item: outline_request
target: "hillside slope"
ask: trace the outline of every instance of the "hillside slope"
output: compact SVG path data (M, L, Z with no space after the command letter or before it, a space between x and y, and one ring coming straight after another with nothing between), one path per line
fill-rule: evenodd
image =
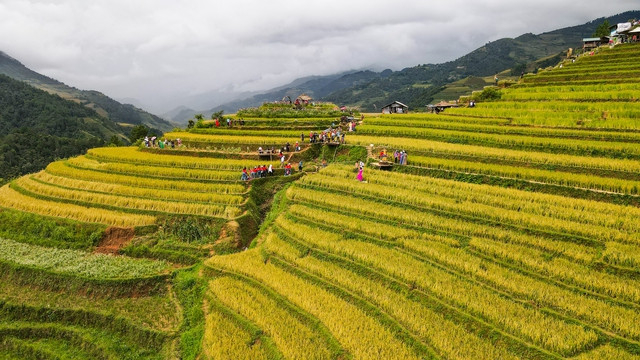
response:
M324 100L352 106L358 106L365 111L377 111L383 106L395 100L405 103L411 108L422 108L432 101L443 85L471 76L480 77L489 76L513 68L520 68L539 59L549 57L547 66L558 62L569 48L582 48L582 38L591 36L596 27L606 19L600 18L581 25L569 27L540 34L525 34L513 39L505 38L490 42L468 54L453 61L440 64L426 64L408 68L395 72L383 79L375 79L367 83L336 91L324 97ZM640 11L631 11L606 18L613 24L640 17Z
M68 86L61 82L38 73L28 68L18 61L7 54L0 51L0 73L17 80L23 81L35 87L69 100L75 101L97 111L100 114L112 120L113 122L122 124L126 126L133 126L143 124L152 129L156 129L158 133L170 130L175 126L167 121L134 106L129 104L122 104L111 98L97 91L87 91Z
M73 156L81 153L89 148L102 145L114 135L126 139L121 128L111 121L101 116L93 110L73 102L65 100L56 95L51 94L0 74L0 178L10 178L39 170L55 159Z

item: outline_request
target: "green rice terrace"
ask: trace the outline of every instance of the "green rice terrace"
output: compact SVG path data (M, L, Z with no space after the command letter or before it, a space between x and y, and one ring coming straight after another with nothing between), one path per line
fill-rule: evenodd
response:
M230 115L231 126L201 120L192 128L164 134L175 146L108 147L89 150L85 155L51 163L45 170L15 180L0 189L0 359L640 359L640 45L618 45L524 77L516 84L469 94L478 105L448 109L440 114L420 113L389 115L354 113L346 120L333 104L309 104L295 110L291 104L269 104ZM380 152L388 153L391 171L380 170ZM406 151L406 164L393 163L393 151ZM325 129L339 129L340 135L321 141ZM355 178L361 160L365 164L362 182ZM318 141L310 142L310 133L320 134ZM270 164L274 174L260 175ZM240 180L244 168L251 180ZM281 155L278 150L288 143L290 148ZM489 92L494 101L482 101ZM357 121L355 132L347 131Z

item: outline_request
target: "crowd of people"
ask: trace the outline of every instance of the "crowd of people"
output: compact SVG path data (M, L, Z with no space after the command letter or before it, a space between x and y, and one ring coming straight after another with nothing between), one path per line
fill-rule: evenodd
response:
M275 175L272 164L264 165L256 166L251 169L243 168L241 175L241 180L246 181L253 179L266 177ZM284 176L291 176L293 167L289 161L285 165L283 160L281 163L284 170ZM301 159L298 164L298 171L301 172L303 168L303 162Z
M266 164L261 166L256 166L249 170L245 167L243 168L241 176L241 180L246 181L251 179L267 177L273 175L273 168L271 164L267 166Z
M338 128L330 128L318 133L311 131L309 135L309 142L313 144L314 143L330 143L328 142L336 143L345 144L345 133ZM304 134L301 134L301 139L304 139Z
M174 140L168 139L159 139L158 140L156 136L152 136L150 139L147 135L143 140L144 145L148 148L153 147L153 148L157 147L161 149L168 148L173 148L182 146L182 140L179 138Z
M275 155L276 153L276 149L272 146L268 149L264 149L260 145L257 150L260 155L266 154L267 155ZM279 148L277 152L278 156L282 156L285 152L290 152L291 148L291 145L288 141L286 144ZM297 141L296 141L293 147L294 151L301 151L301 147L299 142Z
M356 127L357 125L356 121L350 121L348 124L348 131L350 132L354 132L356 131ZM364 119L364 116L363 117Z
M406 151L404 150L395 150L393 154L394 163L397 164L402 165L406 165L407 163L407 159L408 155ZM387 153L385 149L384 149L382 150L381 150L378 156L380 161L384 162L388 161L388 157Z
M394 157L394 163L401 165L407 165L407 157L408 155L406 151L404 150L395 150L393 155Z
M245 123L244 119L235 120L230 118L226 118L226 120L222 121L221 122L219 118L215 118L217 119L214 119L214 124L216 128L219 128L222 124L226 123L227 128L228 127L233 127L234 125L238 125L243 126Z

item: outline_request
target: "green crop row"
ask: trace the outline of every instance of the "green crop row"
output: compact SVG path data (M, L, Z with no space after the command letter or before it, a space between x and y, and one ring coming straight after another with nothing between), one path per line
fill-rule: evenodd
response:
M215 140L217 137L224 136L231 136L268 137L282 137L299 138L301 133L304 133L306 138L309 131L307 130L298 130L293 126L289 125L282 129L257 129L255 130L243 128L220 129L193 129L188 132L180 133L169 133L172 134L177 134L170 136L179 137L184 141L208 141L210 138L212 142L220 142Z
M402 124L406 122L410 124L416 122L429 122L433 121L437 122L441 122L445 121L449 123L478 124L484 124L488 125L497 124L504 124L508 122L508 120L503 118L496 118L469 116L470 117L450 115L449 110L445 113L435 114L431 113L411 114L385 114L373 117L365 117L364 123L366 124L370 121L383 121L398 124Z
M61 248L82 249L88 249L98 244L103 235L105 229L104 225L82 223L59 218L46 217L31 213L0 208L0 237L9 239L24 243L36 245Z
M582 66L579 64L568 64L561 68L557 67L547 71L542 71L533 77L526 77L529 79L540 79L549 76L570 75L568 76L579 75L596 75L601 73L616 74L620 72L637 71L637 64L631 62L626 63L604 63L596 67L592 66Z
M525 93L515 92L505 92L501 98L504 101L523 101L554 100L577 101L638 101L640 97L637 90L620 91L618 90L611 90L609 91L578 91L538 92L529 92Z
M549 258L547 254L541 251L523 247L519 245L507 244L486 239L473 238L469 243L470 247L481 253L496 257L512 263L517 267L529 268L536 272L563 282L572 283L582 288L631 303L637 303L640 296L640 283L636 280L628 279L597 271L583 265L561 258Z
M0 339L11 339L15 348L20 355L20 359L30 358L42 356L46 358L64 358L67 353L73 358L100 359L160 359L162 355L157 350L138 347L125 337L120 337L109 332L98 329L59 325L54 323L37 323L14 321L13 323L0 323ZM8 343L3 340L3 345Z
M2 238L0 242L0 256L2 262L20 266L36 268L56 273L76 276L89 279L118 279L139 278L153 276L168 271L168 265L163 262L122 257L117 257L101 254L89 254L82 251L67 249L58 249L26 244Z
M124 318L112 315L108 315L97 312L87 311L76 309L63 309L41 306L30 306L23 304L14 304L4 301L0 301L0 319L18 321L41 322L41 321L52 322L59 324L80 326L91 328L97 328L115 333L142 347L158 350L162 348L168 337L166 333L158 331L146 329L133 324L128 320Z
M548 75L542 76L527 77L523 79L525 83L530 82L540 83L551 82L558 82L562 81L567 82L571 82L584 79L590 80L613 79L621 79L630 77L634 77L638 75L637 69L622 70L613 72L599 72L596 70L590 69L590 71L577 71L565 74L560 73L556 74L553 72L548 72Z
M594 79L590 78L570 81L571 84L576 85L601 85L606 84L613 85L617 85L636 84L640 79L637 75L622 78L602 79ZM570 82L559 80L557 81L535 82L522 82L511 86L510 89L533 88L539 87L558 86L565 86Z
M165 136L179 137L185 145L194 144L242 144L246 143L251 144L278 144L283 145L288 141L291 145L300 139L300 130L257 131L245 130L228 130L228 131L205 134L195 133L167 133Z

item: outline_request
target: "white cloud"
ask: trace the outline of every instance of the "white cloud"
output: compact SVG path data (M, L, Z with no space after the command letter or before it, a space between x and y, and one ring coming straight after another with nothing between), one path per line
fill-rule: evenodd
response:
M635 0L615 0L607 2L606 10L595 0L574 1L546 0L524 3L507 0L469 0L427 1L403 0L309 1L305 2L241 0L229 2L212 2L204 0L126 0L63 0L54 2L33 0L3 0L0 6L0 49L35 70L80 88L100 90L114 97L133 97L150 104L171 107L183 96L215 89L258 90L280 85L301 76L336 73L345 70L369 67L398 69L424 63L436 63L454 59L490 41L505 37L515 37L526 32L538 33L576 24L638 7Z

